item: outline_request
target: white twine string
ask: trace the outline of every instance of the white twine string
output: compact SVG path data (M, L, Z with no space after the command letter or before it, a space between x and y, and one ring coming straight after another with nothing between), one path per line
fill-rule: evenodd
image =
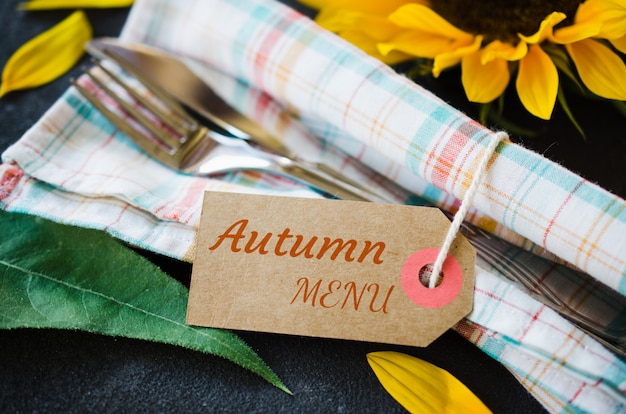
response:
M449 250L470 207L479 185L486 171L488 162L500 142L509 136L504 132L498 132L492 135L491 139L479 164L473 179L449 228L445 239L439 252L436 260L433 266L429 283L429 288L435 288L439 282L442 267Z

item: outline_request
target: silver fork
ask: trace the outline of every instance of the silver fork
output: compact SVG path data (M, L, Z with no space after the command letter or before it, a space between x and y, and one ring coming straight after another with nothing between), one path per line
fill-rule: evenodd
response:
M158 99L150 99L95 59L94 64L105 74L108 81L88 68L85 72L121 109L125 115L119 115L104 104L100 99L72 79L74 86L121 131L135 142L147 153L168 166L186 173L211 175L240 170L256 170L270 172L291 178L337 198L365 201L394 203L387 197L372 193L368 190L325 173L305 163L251 146L247 141L225 136L202 125L189 115L177 102L144 79L137 85L147 88L148 95ZM479 257L541 302L552 308L620 355L626 355L626 298L585 274L530 253L466 222L461 231L475 248ZM110 82L122 87L125 98L108 86ZM397 186L389 180L389 186Z

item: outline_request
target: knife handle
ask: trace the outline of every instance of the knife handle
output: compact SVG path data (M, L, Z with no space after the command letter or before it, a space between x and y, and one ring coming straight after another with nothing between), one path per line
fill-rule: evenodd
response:
M478 257L483 260L504 276L520 287L531 296L553 309L591 336L622 357L626 355L626 297L597 280L582 272L531 253L491 234L469 223L464 223L460 231L476 249Z

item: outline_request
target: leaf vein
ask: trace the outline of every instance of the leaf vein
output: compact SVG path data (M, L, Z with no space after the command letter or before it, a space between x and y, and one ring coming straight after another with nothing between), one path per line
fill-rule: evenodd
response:
M70 283L61 279L50 276L40 272L36 272L1 260L0 263L8 267L30 276L32 282L32 277L39 277L78 291L84 294L90 294L105 299L122 306L127 307L133 310L179 326L195 330L194 328L180 322L135 306L131 303L124 302L115 298L93 290L85 288L79 285ZM34 309L38 311L30 298L30 293L29 296L29 300ZM28 286L32 283L29 281Z
M49 319L45 313L41 312L38 308L38 306L33 302L31 292L31 287L33 278L29 275L29 279L26 285L26 289L27 297L32 308L37 312L44 318L49 320Z

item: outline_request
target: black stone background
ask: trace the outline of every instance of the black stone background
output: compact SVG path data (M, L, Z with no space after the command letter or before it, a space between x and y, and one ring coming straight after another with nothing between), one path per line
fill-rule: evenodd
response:
M276 389L253 374L223 359L173 346L122 338L109 337L74 331L20 329L0 332L0 412L291 412L357 412L388 413L404 411L382 388L366 362L365 353L383 350L395 350L417 356L448 370L477 394L496 413L538 413L543 409L508 371L451 330L424 349L380 344L247 332L237 332L268 364L295 394L290 396ZM624 197L625 140L623 117L607 115L612 109L605 104L572 103L588 136L582 140L557 111L554 122L539 138L516 140ZM36 89L11 93L0 100L0 151L17 140L67 88L69 78L78 76L81 65L89 64L86 56L79 65L58 80ZM4 66L10 55L24 42L62 20L71 11L24 12L16 10L17 0L0 1L0 66ZM97 36L117 36L128 13L126 9L86 11ZM191 270L190 265L140 251L172 276L188 284ZM466 104L456 88L424 80L424 84L446 100L476 117L475 108ZM306 11L293 1L285 2Z

